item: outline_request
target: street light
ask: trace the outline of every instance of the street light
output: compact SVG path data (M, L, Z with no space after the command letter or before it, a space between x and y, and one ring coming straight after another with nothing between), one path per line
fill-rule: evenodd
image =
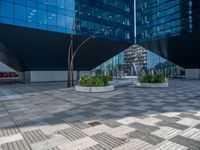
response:
M95 35L99 34L103 31L107 31L105 30L110 28L111 27L106 27L104 28L99 31L94 33L87 38L82 42L80 44L75 50L74 52L73 49L73 33L72 31L71 38L71 39L68 51L68 87L70 87L74 86L73 75L73 62L75 57L77 53L83 45L87 43L90 39L95 38ZM73 27L73 30L75 30L75 27Z

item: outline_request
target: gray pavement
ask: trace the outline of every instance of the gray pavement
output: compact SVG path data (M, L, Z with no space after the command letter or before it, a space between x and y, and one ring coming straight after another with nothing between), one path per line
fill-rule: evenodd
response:
M112 92L99 94L95 93L80 93L74 92L73 88L67 89L65 83L48 83L26 84L8 85L0 86L0 150L92 150L200 150L200 81L172 80L169 88L158 88L154 89L148 88L136 88L132 86L121 87Z

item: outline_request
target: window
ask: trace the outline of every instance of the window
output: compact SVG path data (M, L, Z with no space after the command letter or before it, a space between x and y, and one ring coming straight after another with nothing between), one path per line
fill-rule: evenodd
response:
M24 5L25 4L25 0L15 0L16 5L17 4L21 4Z
M38 10L38 23L41 24L47 24L47 16L46 11L42 10Z
M48 15L47 22L48 20L48 25L56 26L56 14L54 13L49 12Z
M33 8L27 8L26 17L27 21L30 22L36 22L37 20L37 10Z
M59 15L58 13L57 18L57 26L64 27L65 27L65 16L63 15Z
M74 11L75 9L75 0L66 0L66 6L65 6L67 10L69 10Z
M13 18L14 16L14 5L10 3L6 2L3 2L2 5L2 14L4 17Z
M57 3L57 7L64 9L65 3L65 1L63 0L58 0Z
M72 29L74 20L72 17L66 16L66 27L70 29Z
M15 19L24 20L25 20L25 7L20 5L15 5Z
M56 0L48 0L47 4L54 6L57 6L57 4ZM60 1L61 0L59 0L59 1Z

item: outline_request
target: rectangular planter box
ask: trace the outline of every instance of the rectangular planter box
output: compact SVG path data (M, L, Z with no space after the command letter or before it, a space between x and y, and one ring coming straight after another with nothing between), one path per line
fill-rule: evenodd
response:
M161 88L168 87L168 82L162 83L143 83L137 82L136 84L135 82L135 87L140 87L153 88Z
M95 87L85 87L78 85L79 86L75 86L75 91L79 92L94 93L109 92L114 90L114 86L110 85L112 86Z

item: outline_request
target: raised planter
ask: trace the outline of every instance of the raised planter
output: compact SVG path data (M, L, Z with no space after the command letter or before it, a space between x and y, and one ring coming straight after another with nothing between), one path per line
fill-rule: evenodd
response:
M137 82L136 84L135 82L135 87L139 87L150 88L164 88L168 87L169 83L168 85L168 82L162 83L143 83Z
M92 93L96 93L109 92L114 90L114 86L113 85L100 87L86 87L78 85L76 86L75 87L75 91L79 92Z

